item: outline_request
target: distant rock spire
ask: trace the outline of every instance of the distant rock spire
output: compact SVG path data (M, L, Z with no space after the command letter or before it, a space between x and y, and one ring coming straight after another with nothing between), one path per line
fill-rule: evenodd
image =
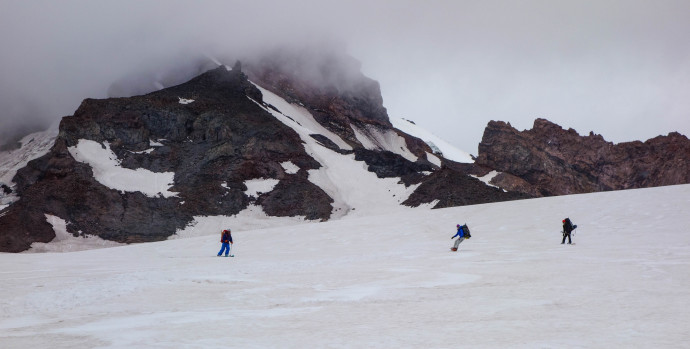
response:
M234 65L232 69L233 69L233 71L241 72L242 70L241 62L238 60L237 60Z

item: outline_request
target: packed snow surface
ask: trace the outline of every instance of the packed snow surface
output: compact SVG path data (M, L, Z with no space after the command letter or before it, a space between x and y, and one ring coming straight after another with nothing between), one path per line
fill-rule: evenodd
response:
M128 348L132 347L345 348L684 348L690 339L687 311L690 307L690 234L687 217L690 206L690 184L657 188L546 198L433 210L399 210L386 215L241 231L233 225L233 258L215 257L220 248L218 231L212 235L69 253L0 254L0 342L4 348ZM456 224L468 223L474 237L461 243L459 252L449 252ZM561 219L569 217L579 226L573 238L576 245L561 245Z
M430 132L405 119L399 118L389 118L394 127L408 134L421 139L439 149L447 159L462 163L473 163L474 161L472 157L469 153L458 149L454 146ZM463 130L458 130L457 135L461 138L463 134Z

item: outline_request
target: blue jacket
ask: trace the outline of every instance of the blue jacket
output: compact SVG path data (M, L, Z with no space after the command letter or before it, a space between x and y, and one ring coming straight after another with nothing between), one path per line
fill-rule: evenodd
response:
M461 238L465 237L464 236L464 231L462 227L463 226L459 227L457 233L451 238L455 238L457 236Z

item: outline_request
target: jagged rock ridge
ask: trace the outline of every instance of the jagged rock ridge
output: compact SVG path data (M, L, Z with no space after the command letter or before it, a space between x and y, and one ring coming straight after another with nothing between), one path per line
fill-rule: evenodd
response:
M491 182L507 190L524 192L534 196L545 196L627 189L690 183L690 142L687 137L675 132L650 139L644 142L638 141L615 144L605 141L602 136L591 133L586 136L581 136L573 129L566 130L555 124L544 119L536 119L532 129L520 132L507 123L498 121L491 121L486 127L475 164L504 172Z

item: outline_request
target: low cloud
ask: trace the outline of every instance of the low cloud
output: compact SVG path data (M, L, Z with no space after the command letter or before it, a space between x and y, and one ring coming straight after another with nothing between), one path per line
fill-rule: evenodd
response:
M236 59L280 45L290 47L322 42L334 43L360 61L363 73L380 82L383 99L391 117L407 117L470 153L475 151L486 123L493 118L508 121L520 128L529 128L536 117L544 117L585 134L592 130L613 141L644 139L674 131L690 135L690 47L686 44L689 25L690 2L665 0L652 2L631 0L560 2L532 0L518 2L504 1L329 1L304 0L287 2L265 1L133 1L104 2L100 1L4 1L0 17L0 144L7 142L13 134L46 125L74 112L82 99L145 93L152 79L184 80L207 66L206 56L223 57L229 65Z

